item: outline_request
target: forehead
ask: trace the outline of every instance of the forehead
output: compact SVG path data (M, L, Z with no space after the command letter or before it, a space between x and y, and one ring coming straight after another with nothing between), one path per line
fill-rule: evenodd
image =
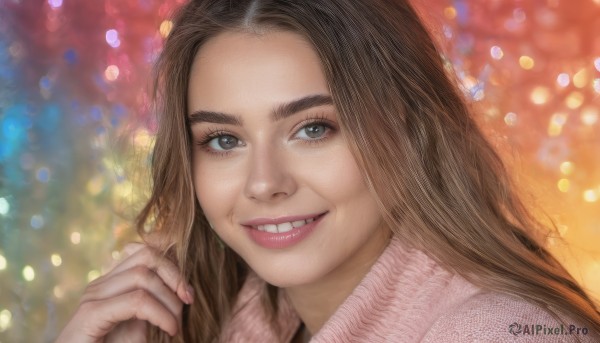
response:
M227 31L212 38L201 47L196 55L192 66L188 91L188 104L191 111L201 109L226 111L232 113L241 113L247 108L270 107L272 104L286 102L311 94L329 94L328 86L318 56L310 43L298 34L285 31L273 31L261 34Z

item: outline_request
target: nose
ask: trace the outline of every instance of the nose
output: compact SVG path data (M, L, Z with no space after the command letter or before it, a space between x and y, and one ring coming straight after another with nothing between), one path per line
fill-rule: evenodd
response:
M250 155L249 168L244 191L247 198L257 201L266 202L278 201L290 196L296 191L297 185L285 159L284 152L272 146L264 149L254 150Z

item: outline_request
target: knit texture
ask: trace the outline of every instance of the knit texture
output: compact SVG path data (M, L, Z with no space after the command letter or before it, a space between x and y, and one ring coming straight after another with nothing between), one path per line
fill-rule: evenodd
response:
M482 290L458 275L444 269L422 252L418 250L404 248L400 241L394 238L361 282L324 325L311 339L310 343L341 342L500 342L575 342L575 335L568 335L571 323L580 328L584 327L565 318L567 325L561 328L561 324L545 310L518 297ZM282 291L279 298L281 304L278 319L282 332L276 333L269 325L260 301L266 283L255 274L251 274L241 291L232 318L225 326L222 337L222 342L290 342L301 322ZM586 336L580 331L578 338L583 342L600 342L600 337L589 331Z

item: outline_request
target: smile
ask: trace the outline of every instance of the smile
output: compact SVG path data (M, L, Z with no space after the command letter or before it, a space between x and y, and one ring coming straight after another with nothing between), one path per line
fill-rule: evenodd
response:
M277 249L293 246L303 240L310 235L328 212L316 215L312 215L303 219L301 216L291 217L287 217L276 219L258 219L248 222L242 224L245 228L248 234L253 241L264 248Z
M317 217L312 217L314 218L309 218L305 220L300 220L291 222L287 222L279 224L268 224L264 225L252 226L254 228L260 231L264 231L272 233L283 233L291 231L292 229L301 227L314 221Z

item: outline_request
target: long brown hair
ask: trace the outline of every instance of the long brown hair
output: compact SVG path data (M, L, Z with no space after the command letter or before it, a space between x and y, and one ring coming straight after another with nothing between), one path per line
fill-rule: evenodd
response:
M193 58L204 43L220 32L232 30L260 33L266 30L287 30L300 34L310 42L320 58L347 142L380 208L386 222L401 239L426 252L447 268L455 271L482 288L519 296L544 308L553 314L563 313L587 325L592 332L600 332L600 315L588 295L534 237L548 230L527 209L517 195L503 162L482 134L453 81L444 68L440 54L418 16L406 0L327 0L198 0L189 2L178 11L172 29L156 66L155 93L159 123L152 159L153 190L150 199L135 221L140 234L151 220L156 231L165 235L163 251L175 260L196 291L195 303L185 309L182 340L198 342L211 342L217 340L249 269L235 252L221 244L209 226L194 193L192 182L190 131L186 118L188 81ZM272 287L264 311L276 316L277 305ZM154 340L169 341L164 334L153 332Z

